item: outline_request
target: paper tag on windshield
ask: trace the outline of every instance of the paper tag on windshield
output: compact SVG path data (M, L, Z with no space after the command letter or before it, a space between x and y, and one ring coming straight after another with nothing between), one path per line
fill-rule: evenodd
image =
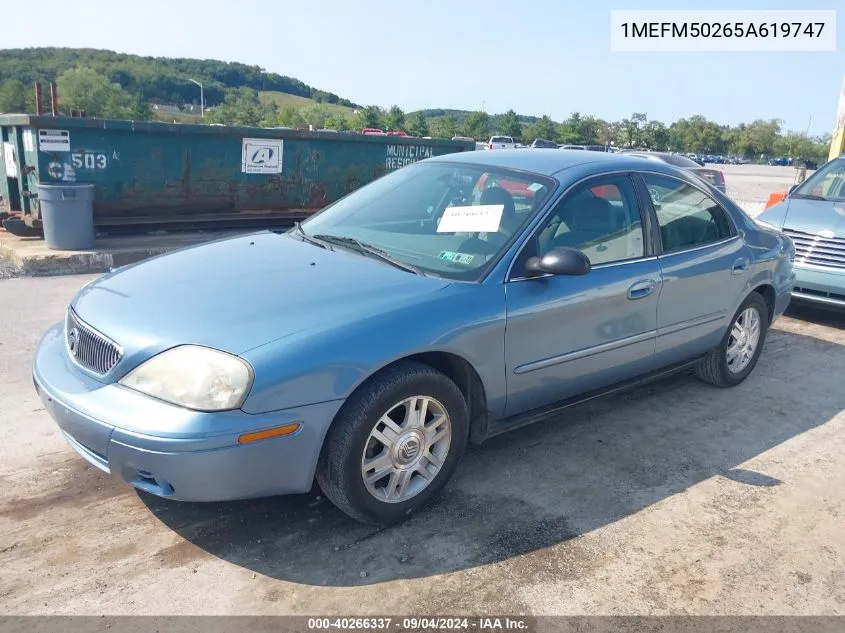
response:
M543 185L539 183L533 183L526 188L534 193L543 187Z
M498 231L503 211L505 205L478 205L446 208L437 228L437 233L452 232L477 232L494 233Z

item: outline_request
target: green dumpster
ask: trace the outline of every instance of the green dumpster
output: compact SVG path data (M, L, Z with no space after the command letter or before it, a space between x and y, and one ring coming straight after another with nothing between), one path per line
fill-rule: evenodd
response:
M146 230L157 227L196 227L289 222L315 212L357 188L389 172L419 160L448 153L475 150L474 142L270 128L190 125L26 115L0 115L4 159L0 164L0 196L5 210L20 215L29 226L41 227L38 184L93 183L94 222L98 230Z

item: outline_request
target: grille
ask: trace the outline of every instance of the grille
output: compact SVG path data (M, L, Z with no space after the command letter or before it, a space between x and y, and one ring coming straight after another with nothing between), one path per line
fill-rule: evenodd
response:
M69 308L66 323L66 340L68 352L77 364L98 375L105 375L118 363L122 355L122 351L115 343L80 320L73 311Z
M795 262L845 270L845 238L828 238L815 234L788 229L784 229L784 234L791 238L796 248Z

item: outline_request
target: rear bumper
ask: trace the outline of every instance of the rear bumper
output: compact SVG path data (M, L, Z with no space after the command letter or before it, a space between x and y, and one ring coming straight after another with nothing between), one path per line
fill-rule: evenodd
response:
M845 308L845 270L838 270L820 267L801 265L795 264L794 269L797 281L791 295L797 300Z
M222 501L307 492L312 486L317 460L326 431L342 401L333 401L286 410L254 415L238 410L215 413L194 412L152 399L114 384L103 384L81 373L67 356L59 326L46 333L37 352L33 368L33 378L36 390L45 408L60 428L71 447L95 466L135 487L160 496L185 501ZM242 434L294 423L302 425L294 434L240 445L238 439ZM145 433L141 427L145 419L155 432ZM163 432L165 426L173 432Z

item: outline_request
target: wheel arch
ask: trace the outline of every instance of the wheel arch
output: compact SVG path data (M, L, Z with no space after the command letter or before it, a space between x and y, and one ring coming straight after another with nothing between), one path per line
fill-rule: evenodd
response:
M397 358L373 371L357 384L348 394L347 399L386 371L404 362L414 362L426 365L444 374L454 382L463 395L467 405L469 417L469 442L478 444L485 439L489 414L487 406L487 390L478 372L472 364L462 356L449 351L434 350L410 354ZM340 414L339 409L328 428L333 425Z
M755 292L763 297L768 309L768 322L771 323L773 319L776 299L776 292L774 287L770 282L767 281L759 283L752 288L751 292Z

